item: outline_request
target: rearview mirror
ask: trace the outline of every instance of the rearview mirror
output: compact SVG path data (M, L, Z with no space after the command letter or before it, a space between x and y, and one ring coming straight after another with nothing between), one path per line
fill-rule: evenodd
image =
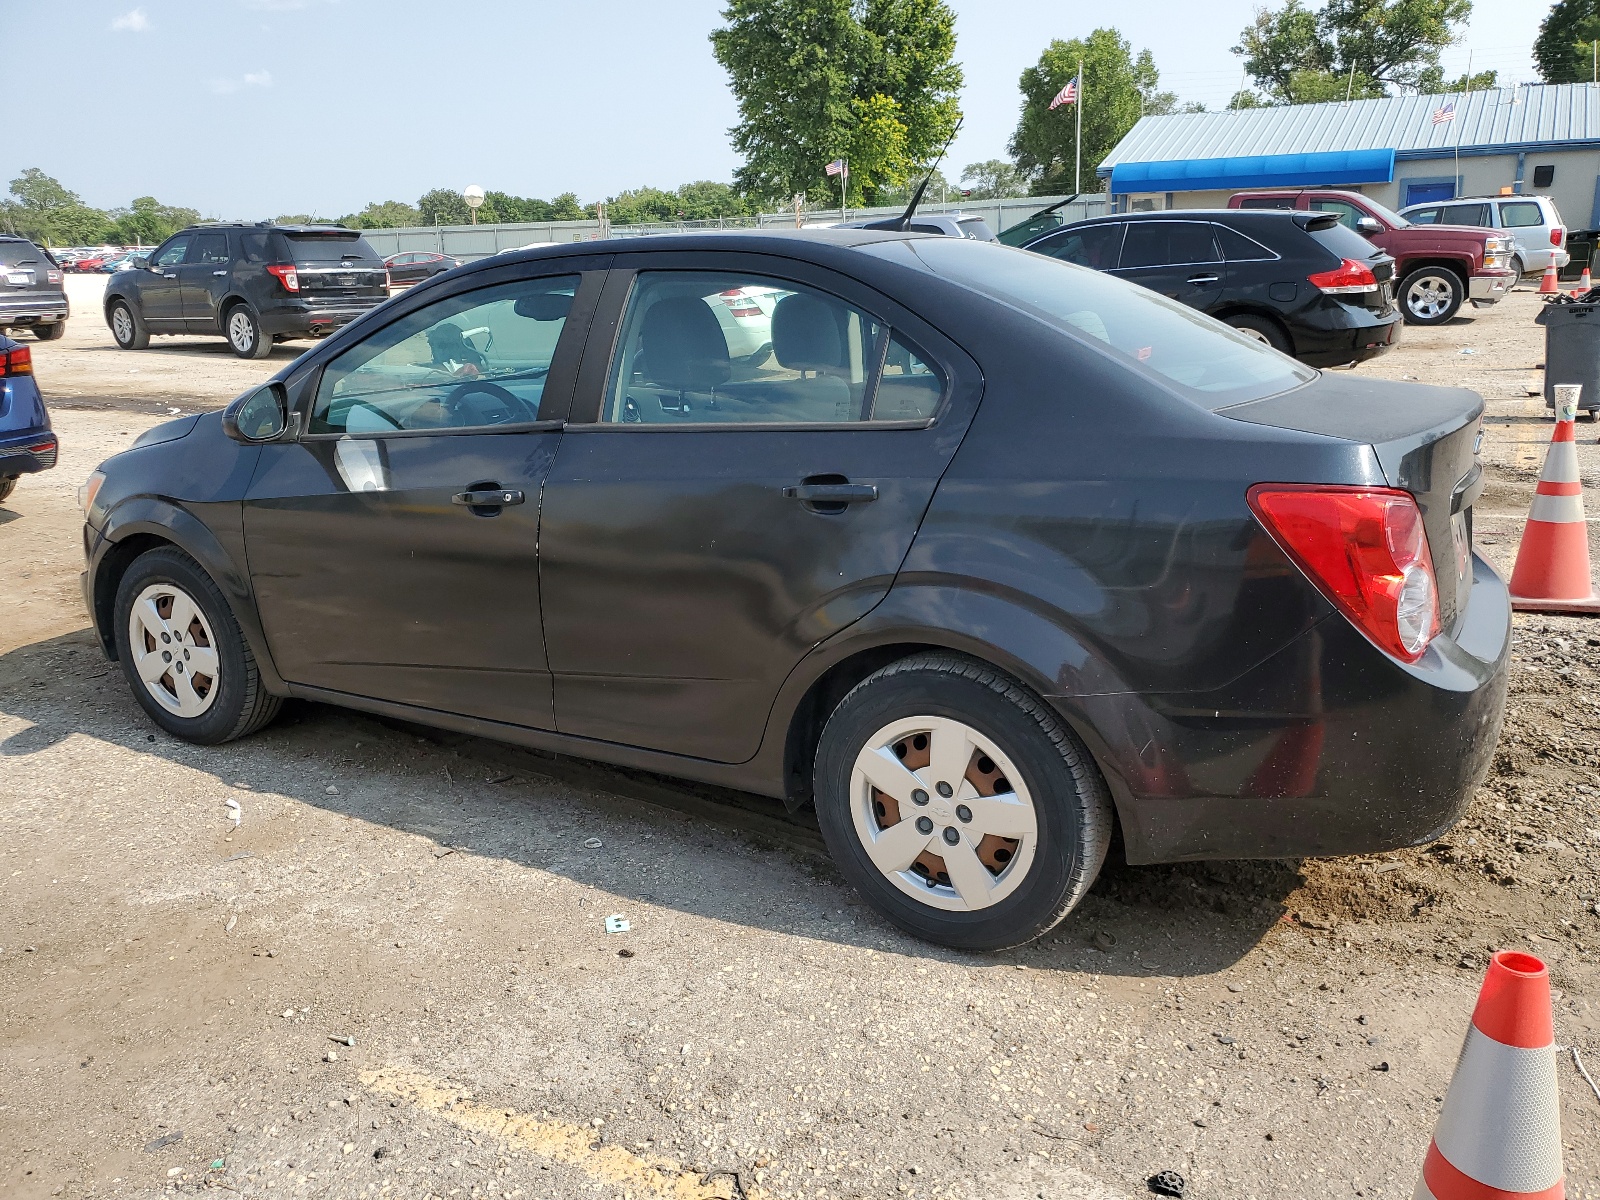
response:
M1356 219L1355 227L1358 232L1369 237L1383 232L1384 227L1377 219L1370 216L1361 216Z
M574 300L573 296L557 293L536 293L521 297L515 302L514 310L517 315L539 321L554 321L564 319L568 314Z
M225 409L222 420L224 431L233 440L248 444L258 444L272 441L282 436L290 427L286 393L281 383L271 383L235 401Z

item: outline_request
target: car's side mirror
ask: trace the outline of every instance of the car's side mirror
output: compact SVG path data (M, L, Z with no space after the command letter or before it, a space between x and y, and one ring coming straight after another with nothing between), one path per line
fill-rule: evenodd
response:
M142 255L135 255L131 257L129 265L131 269L148 269L150 265L148 256Z
M224 410L222 421L224 432L235 441L247 444L259 444L274 441L289 433L297 423L288 411L287 395L282 383L271 383L234 401Z
M1357 232L1369 237L1384 232L1384 227L1376 218L1369 216L1361 216L1356 219L1355 226Z

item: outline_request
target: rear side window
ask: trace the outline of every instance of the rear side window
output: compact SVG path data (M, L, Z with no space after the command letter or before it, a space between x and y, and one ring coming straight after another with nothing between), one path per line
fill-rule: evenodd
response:
M223 232L202 233L196 238L190 261L201 264L227 264L230 259L227 234Z
M1232 262L1272 260L1277 257L1273 252L1251 238L1225 225L1218 224L1213 228L1225 261Z
M1206 263L1221 261L1213 240L1210 224L1190 221L1139 221L1129 223L1128 232L1124 241L1120 265L1124 269L1129 268Z
M293 261L298 265L308 266L321 265L336 265L346 262L381 267L384 262L362 236L285 233L284 238Z
M1501 203L1500 210L1503 227L1514 228L1538 226L1545 224L1543 212L1536 202Z
M1096 270L1109 270L1117 268L1125 226L1121 221L1066 230L1031 247L1036 252Z
M241 255L246 262L263 263L270 261L270 251L269 234L264 231L249 231L240 235Z
M994 235L982 217L977 218L968 218L957 221L963 237L983 241L995 240Z
M1361 263L1376 256L1381 251L1364 237L1342 224L1337 224L1308 231L1312 238L1340 259L1351 259Z
M1487 203L1446 205L1443 209L1441 223L1448 224L1472 226L1487 226L1491 223Z

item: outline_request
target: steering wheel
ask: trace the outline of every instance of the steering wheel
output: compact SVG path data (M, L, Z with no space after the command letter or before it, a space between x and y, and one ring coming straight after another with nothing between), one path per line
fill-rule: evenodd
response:
M485 425L533 422L538 420L537 410L526 401L500 385L484 380L473 380L457 386L445 398L442 406L456 424ZM470 406L472 414L479 419L457 421L463 414L467 397L476 393L485 394L500 402L506 410L506 418L498 420L490 419L477 404Z

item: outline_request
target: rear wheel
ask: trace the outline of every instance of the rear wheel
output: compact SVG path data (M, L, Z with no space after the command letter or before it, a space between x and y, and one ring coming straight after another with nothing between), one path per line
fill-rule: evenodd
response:
M888 919L918 937L965 950L995 950L1027 942L1057 924L1085 895L1102 865L1111 836L1113 812L1102 780L1078 739L1042 700L988 665L957 655L933 653L910 657L876 672L850 692L830 717L816 755L814 786L820 827L842 874Z
M32 332L39 341L58 340L64 336L66 328L65 320L49 324L33 325Z
M1292 354L1292 346L1281 328L1271 319L1251 314L1235 314L1224 318L1226 323L1243 334L1286 354Z
M126 301L118 300L112 304L108 314L108 322L118 347L127 350L139 350L149 347L149 333L143 321Z
M154 722L173 735L199 744L217 744L247 735L269 723L277 713L282 701L264 690L254 658L220 590L195 560L173 546L146 552L133 562L119 583L115 605L115 629L119 662L138 702Z
M230 347L239 358L257 359L266 357L271 352L272 340L262 334L258 321L247 305L241 303L229 310L225 320L225 329Z
M6 476L0 476L0 502L6 500L14 490L19 479L19 475L8 475Z
M1425 266L1413 270L1402 280L1399 291L1404 320L1409 324L1426 325L1439 325L1451 319L1461 307L1465 290L1461 278L1448 268Z
M1510 264L1515 274L1515 280L1519 283L1526 274L1526 268L1523 258L1519 255L1513 255Z

